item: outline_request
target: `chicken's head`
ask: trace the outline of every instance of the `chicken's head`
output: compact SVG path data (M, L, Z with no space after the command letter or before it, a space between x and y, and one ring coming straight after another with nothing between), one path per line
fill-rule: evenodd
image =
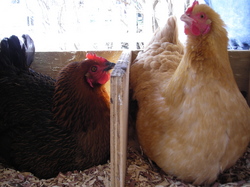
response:
M88 82L91 87L94 87L95 84L105 84L110 78L110 74L109 70L113 69L115 65L115 63L110 62L104 58L102 57L100 57L93 53L87 53L86 56L87 59L86 60L89 64L87 73L85 74L87 82Z
M211 20L208 16L206 12L203 11L205 10L207 5L199 5L198 1L194 0L193 5L187 9L185 13L181 16L181 20L185 22L185 34L197 36L206 34L210 31L211 27Z

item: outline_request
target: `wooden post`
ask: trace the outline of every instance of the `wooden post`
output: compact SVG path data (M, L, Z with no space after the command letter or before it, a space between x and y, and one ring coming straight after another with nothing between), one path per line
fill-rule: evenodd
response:
M126 167L127 149L127 140L128 118L128 110L129 88L129 72L131 57L131 51L124 51L121 55L111 75L111 133L110 137L111 151L111 187L123 187L125 184Z

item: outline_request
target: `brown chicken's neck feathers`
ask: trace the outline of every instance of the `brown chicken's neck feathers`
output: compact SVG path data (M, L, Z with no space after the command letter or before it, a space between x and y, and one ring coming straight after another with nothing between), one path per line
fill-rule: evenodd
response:
M85 72L74 72L74 66L70 66L62 71L56 83L55 90L53 108L54 117L58 125L60 125L72 130L76 131L85 131L89 128L96 128L97 124L101 121L106 125L109 125L109 96L106 91L104 85L97 85L92 89L86 81Z

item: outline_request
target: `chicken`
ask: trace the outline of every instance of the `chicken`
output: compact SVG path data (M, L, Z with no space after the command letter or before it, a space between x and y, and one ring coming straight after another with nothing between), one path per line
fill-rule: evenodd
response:
M55 84L55 80L48 76L40 74L36 72L29 68L34 58L35 49L33 41L28 35L23 35L24 42L20 40L15 36L11 36L10 38L6 38L1 41L0 64L0 85L2 89L0 91L0 132L2 135L4 128L11 128L12 125L15 126L20 122L14 122L12 118L8 116L5 117L5 115L11 115L15 116L15 119L19 121L22 118L26 124L27 118L23 118L23 116L27 117L29 114L29 120L34 121L38 120L38 117L45 118L41 113L40 115L40 110L48 111L52 109L52 101ZM29 113L38 113L36 116ZM7 97L6 101L3 97ZM2 152L0 149L0 156ZM13 106L15 103L15 107ZM12 93L9 95L7 94ZM18 105L16 104L21 103Z
M63 172L77 170L83 170L92 166L106 163L109 158L110 152L110 109L109 96L106 91L104 85L110 78L110 70L116 65L103 58L91 53L86 55L87 59L80 62L73 62L69 64L61 70L56 81L48 77L28 69L29 63L29 55L25 55L25 44L13 43L13 38L9 38L1 42L0 70L9 68L8 72L0 71L0 156L4 158L8 164L19 170L32 172L36 176L40 178L46 178L55 177L59 172ZM12 48L13 45L18 46L13 53ZM25 67L21 65L18 68L18 63L22 64L26 63ZM14 59L11 54L17 54Z
M130 81L130 85L133 90L133 98L137 100L138 104L138 109L136 123L136 128L139 142L145 154L168 174L174 175L179 179L196 185L213 183L217 178L218 174L230 167L242 156L248 145L250 140L250 109L240 92L235 81L229 61L227 49L228 39L224 24L219 15L208 6L194 1L193 5L182 15L181 20L185 22L185 32L187 35L187 41L183 56L181 59L181 48L177 45L178 43L176 27L170 26L169 21L166 27L166 31L162 31L162 40L158 39L159 33L155 35L152 43L142 52L137 57L131 66Z

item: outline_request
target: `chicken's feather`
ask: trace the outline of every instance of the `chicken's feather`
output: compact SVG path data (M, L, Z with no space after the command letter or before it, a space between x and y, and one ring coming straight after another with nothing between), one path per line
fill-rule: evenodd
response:
M167 173L174 175L183 180L197 185L204 184L210 184L215 181L219 173L232 166L244 152L250 140L250 109L240 92L235 81L229 61L227 50L227 35L223 22L217 13L207 6L196 3L192 9L188 9L195 15L206 14L209 20L205 24L211 24L210 29L207 33L193 34L189 33L184 55L182 57L182 48L171 40L171 36L168 44L166 40L162 43L157 39L153 39L144 52L139 53L131 67L130 81L134 99L138 102L138 110L136 122L137 133L139 141L145 154ZM168 23L166 27L168 29L162 37L175 32L175 27L170 27ZM168 46L163 49L162 46Z
M170 17L167 22L163 28L157 30L154 36L145 49L138 54L138 56L132 65L130 79L130 84L133 89L135 99L138 97L140 101L146 99L154 99L146 92L158 92L158 89L162 89L159 85L160 80L164 79L166 82L171 77L178 65L182 57L183 53L183 46L178 39L178 29L175 17ZM154 86L154 90L150 89ZM145 99L140 99L143 97Z
M99 63L87 59L81 62L74 62L67 65L59 74L60 78L56 81L48 76L40 74L28 68L30 60L26 54L28 48L21 43L14 48L10 48L13 39L17 43L16 38L9 38L5 44L6 48L1 48L0 65L6 71L0 71L0 156L4 158L8 164L22 171L29 171L40 178L46 178L55 177L59 172L63 172L77 170L83 170L92 166L105 163L109 158L109 127L110 129L109 97L103 85L95 84L94 88L90 87L86 80L85 75L88 70L85 66ZM106 61L102 63L107 72L114 67L114 63ZM81 72L77 71L77 67L80 67ZM59 113L57 108L62 108Z

